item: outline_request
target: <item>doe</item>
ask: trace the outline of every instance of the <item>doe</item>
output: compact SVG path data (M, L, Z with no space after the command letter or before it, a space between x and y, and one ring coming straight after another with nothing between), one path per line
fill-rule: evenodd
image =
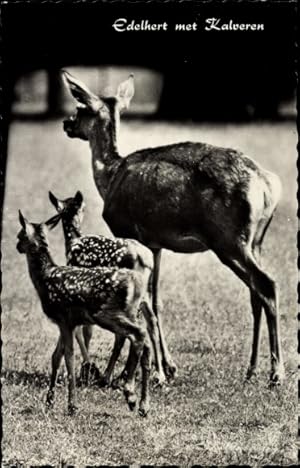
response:
M68 73L63 72L66 84L72 95L79 103L76 114L64 121L64 129L68 136L89 141L91 149L94 180L104 203L103 216L115 237L134 238L150 248L154 256L153 293L153 309L158 319L165 367L172 372L174 365L164 340L160 322L158 283L161 254L163 248L185 253L203 252L211 249L223 264L227 266L249 287L254 321L252 351L247 376L251 377L256 372L262 309L266 312L270 345L271 367L270 379L272 384L279 384L285 376L280 341L278 300L275 282L260 265L262 242L279 200L281 192L281 183L278 176L266 170L251 158L236 150L198 142L186 142L139 150L125 157L120 156L117 145L117 134L120 112L127 108L134 94L134 84L133 75L119 85L116 95L112 97L98 96L89 90L86 85Z
M75 379L74 366L73 335L76 327L84 325L97 325L116 334L129 338L131 343L131 357L124 387L124 393L130 409L134 409L137 397L135 391L135 373L140 360L142 369L142 380L141 399L139 405L139 414L144 417L149 409L149 399L150 349L143 324L138 321L138 312L147 290L149 276L133 270L101 267L90 269L81 267L65 266L57 266L54 262L49 251L46 223L38 224L28 222L19 211L19 220L22 228L18 234L17 250L22 254L26 254L30 276L39 296L43 310L47 317L59 326L60 335L55 350L52 356L52 370L49 389L47 396L47 406L52 407L54 403L56 376L61 360L64 355L68 376L68 410L70 415L76 411Z

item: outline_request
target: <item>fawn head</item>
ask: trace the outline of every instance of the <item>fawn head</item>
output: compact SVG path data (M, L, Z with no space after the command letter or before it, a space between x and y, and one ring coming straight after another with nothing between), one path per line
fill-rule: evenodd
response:
M119 85L116 96L112 97L108 97L98 96L91 92L85 84L64 70L62 74L67 87L73 96L78 102L76 113L63 121L64 130L70 138L79 138L83 140L89 140L95 126L105 127L116 120L117 114L121 113L124 109L128 108L131 100L134 94L134 83L133 74L126 80Z
M79 191L76 192L75 196L62 200L58 199L50 190L49 192L49 198L51 202L54 206L58 213L60 218L73 225L77 228L80 228L84 215L85 204L82 193ZM48 221L50 228L54 227L57 223L56 222L57 217L54 217Z
M46 223L38 224L30 223L22 214L19 209L19 220L22 228L19 232L17 236L18 241L16 246L19 253L37 252L43 247L48 249L47 234L47 230Z

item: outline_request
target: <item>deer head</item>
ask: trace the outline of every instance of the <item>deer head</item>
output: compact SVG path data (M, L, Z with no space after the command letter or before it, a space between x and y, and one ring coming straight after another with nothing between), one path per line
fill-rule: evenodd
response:
M76 192L75 196L62 200L58 199L50 190L49 192L49 199L56 209L61 219L65 220L79 227L83 220L84 214L85 204L82 193L79 191ZM50 226L53 227L57 224L56 221L56 217L53 217L49 222Z
M79 138L83 140L89 140L92 134L95 124L105 128L108 124L116 119L116 113L118 114L129 107L130 102L134 94L134 81L132 73L127 80L121 83L118 87L117 94L113 97L108 97L98 96L91 92L85 84L64 70L63 73L64 82L72 95L78 102L76 113L72 116L64 120L64 130L70 138Z
M23 215L19 209L19 220L22 228L19 232L17 236L18 241L16 246L18 251L23 254L25 253L38 251L40 247L48 247L47 238L47 232L46 223L38 224L30 223Z

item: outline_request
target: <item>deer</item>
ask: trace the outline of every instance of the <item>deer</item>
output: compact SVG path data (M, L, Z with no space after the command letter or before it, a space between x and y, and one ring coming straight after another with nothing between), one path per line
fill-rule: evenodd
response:
M134 239L111 239L102 235L83 235L81 229L84 216L85 202L81 192L77 191L73 198L59 199L50 190L49 195L50 201L55 208L58 214L46 222L52 230L61 219L64 234L67 265L87 268L102 267L111 267L132 269L143 273L148 270L150 274L150 280L146 293L148 297L146 306L143 313L148 313L148 323L152 325L148 332L154 352L156 371L153 381L156 386L162 386L166 380L162 366L162 362L156 318L151 308L147 304L151 304L151 280L153 261L151 251ZM100 387L110 386L119 388L124 385L130 362L130 353L124 369L120 376L112 380L112 375L115 365L125 341L124 335L115 335L115 341L112 354L104 373L101 377L96 374L96 381ZM90 340L92 336L92 327L88 325L76 329L75 335L79 344L84 361L82 367L82 380L87 384L90 370L92 379L96 369L90 362L88 350Z
M161 321L162 303L159 296L158 285L162 249L183 253L204 252L210 250L249 288L253 320L253 339L249 365L246 374L246 379L250 380L256 374L259 348L262 309L266 316L269 338L271 369L269 381L271 386L278 385L284 380L284 368L280 338L278 294L276 283L261 265L261 251L263 240L281 196L282 186L278 176L264 168L249 156L236 149L220 147L202 142L185 142L138 150L124 157L118 152L118 132L121 113L128 108L134 94L134 74L120 84L114 97L94 94L81 80L62 70L62 77L67 88L78 104L75 113L63 121L63 128L68 137L88 141L91 148L93 175L97 189L103 201L103 218L115 236L134 238L152 250L154 261L153 286L153 309L158 321L165 372L173 373L176 369L164 338Z
M139 318L139 311L141 304L145 299L150 273L148 269L141 272L124 268L108 267L89 268L70 266L58 266L52 258L47 238L47 222L38 224L29 222L19 210L19 221L22 227L17 236L18 241L16 247L19 253L26 255L30 277L39 297L42 309L46 316L59 327L59 338L51 360L52 366L50 382L46 400L46 404L49 409L54 406L56 377L62 359L64 356L68 377L68 412L70 416L77 412L75 385L74 356L74 331L78 326L97 325L118 335L129 339L131 344L130 354L131 358L129 363L123 392L128 403L129 409L133 410L136 406L137 396L135 390L135 373L140 363L142 370L141 398L139 404L139 415L145 417L149 410L149 382L151 351L146 335L146 330L143 323Z

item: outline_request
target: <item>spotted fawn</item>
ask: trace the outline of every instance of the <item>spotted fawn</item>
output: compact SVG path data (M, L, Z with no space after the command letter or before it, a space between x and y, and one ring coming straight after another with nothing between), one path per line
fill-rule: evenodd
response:
M137 271L124 268L106 267L89 268L70 266L59 266L55 264L50 253L48 244L46 223L37 224L27 221L19 211L19 220L22 227L18 234L17 250L22 254L26 254L29 272L33 284L39 296L42 308L47 317L59 327L60 335L54 352L52 356L52 370L49 389L47 395L47 406L52 407L54 403L56 378L58 369L64 355L68 376L68 408L69 414L73 414L77 409L76 405L73 338L75 328L84 325L97 325L125 338L129 338L131 343L131 358L128 366L124 393L130 409L134 409L137 398L135 391L135 374L138 365L141 361L142 373L142 381L141 398L139 404L139 414L144 417L149 409L149 383L151 350L146 337L147 333L143 321L138 320L139 310L147 291L150 272L148 276Z
M141 273L152 276L153 264L152 254L150 250L133 239L112 239L99 235L81 235L81 225L83 220L85 204L82 193L78 191L75 196L62 200L58 199L53 193L49 192L49 198L61 218L65 240L65 251L68 265L92 268L97 267L112 267L132 269ZM156 385L162 385L166 379L162 365L162 361L157 323L156 318L152 310L151 291L151 282L149 281L147 292L147 302L144 306L144 313L148 313L148 332L153 346L156 371L153 380ZM112 381L112 373L125 341L125 337L116 335L112 355L102 377L98 379L100 386L121 386L124 381L130 361L130 354L126 365L120 376ZM90 325L76 329L76 338L79 343L84 360L83 369L89 368L88 344L92 334ZM56 215L53 219L52 226L56 226L58 219Z

